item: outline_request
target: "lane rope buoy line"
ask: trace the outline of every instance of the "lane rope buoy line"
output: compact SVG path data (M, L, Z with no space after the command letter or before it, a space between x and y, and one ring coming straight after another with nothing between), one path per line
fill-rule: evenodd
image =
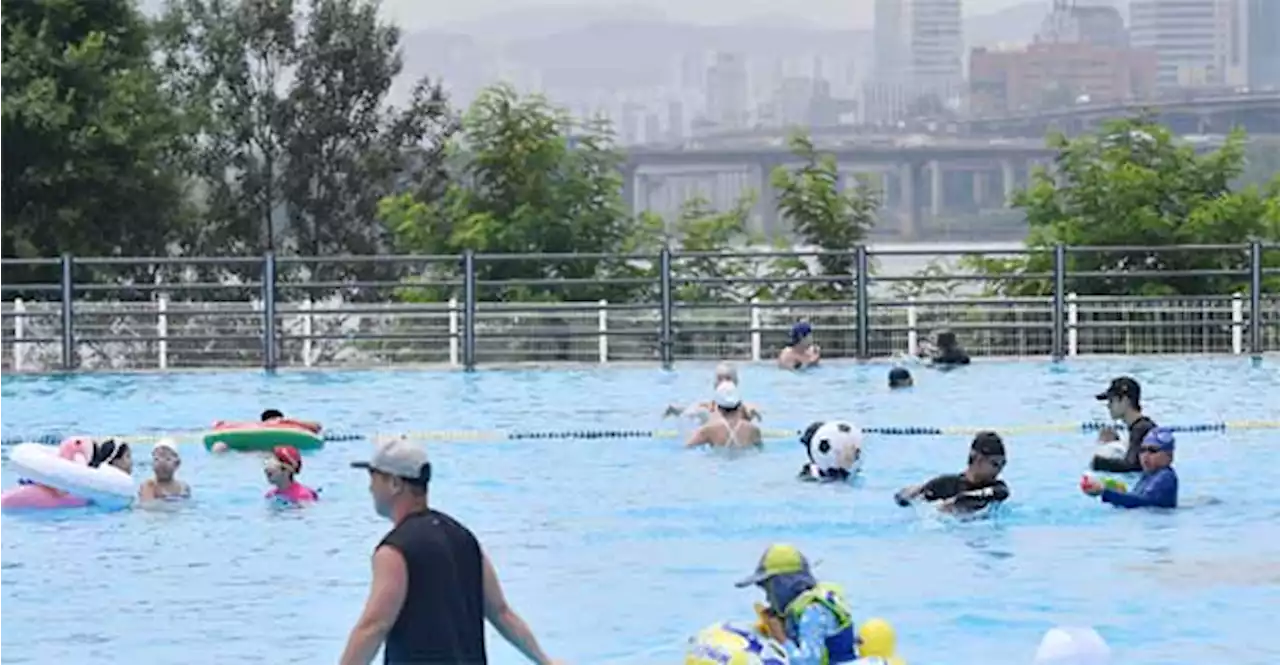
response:
M444 442L480 442L546 440L649 439L671 439L681 437L682 433L674 429L625 429L584 428L555 430L428 430L397 432L374 432L366 433L337 431L324 433L322 437L327 443L392 438ZM971 436L981 431L995 431L1005 435L1057 433L1091 434L1108 427L1124 432L1125 426L1101 421L1087 421L1082 423L990 426L876 426L863 428L864 433L870 435L912 437ZM1175 425L1167 427L1178 433L1216 433L1232 431L1280 429L1280 420L1236 420ZM200 441L207 432L188 430L156 434L118 435L89 435L95 439L113 438L136 444L150 444L164 437L178 441ZM55 445L73 433L45 433L28 436L6 436L0 440L0 445L9 446L27 442ZM799 436L804 429L765 428L761 434L767 439L785 439Z

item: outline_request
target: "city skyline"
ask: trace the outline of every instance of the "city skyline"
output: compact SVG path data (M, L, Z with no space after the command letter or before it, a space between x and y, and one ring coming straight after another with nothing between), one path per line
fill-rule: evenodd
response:
M475 24L506 17L535 18L541 12L558 15L580 12L586 21L597 14L630 13L704 25L726 25L767 21L775 26L780 19L815 28L870 30L874 25L874 0L794 0L782 11L773 0L702 0L698 2L683 0L595 0L591 2L544 0L472 0L466 3L458 3L451 0L381 0L382 12L408 31L432 30L464 31ZM963 10L966 16L989 14L1026 4L1041 4L1048 8L1052 0L964 0ZM141 0L142 9L150 13L159 12L166 0ZM1090 4L1108 4L1124 8L1129 0L1082 0ZM532 31L538 30L537 21L533 20L525 27Z

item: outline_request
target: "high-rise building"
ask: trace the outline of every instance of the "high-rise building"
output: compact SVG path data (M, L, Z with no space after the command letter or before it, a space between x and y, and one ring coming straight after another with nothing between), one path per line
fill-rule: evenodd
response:
M1088 5L1079 5L1073 0L1054 0L1053 9L1043 23L1040 32L1036 37L1036 42L1055 42L1086 43L1109 48L1125 48L1129 46L1129 35L1120 11L1110 6Z
M749 96L747 68L745 58L736 54L718 53L706 76L707 120L721 128L741 128L746 126L749 113Z
M1241 0L1247 4L1242 13L1245 19L1242 27L1244 35L1248 86L1261 89L1280 89L1280 34L1280 0Z
M964 53L961 0L876 0L875 48L876 72L865 93L867 112L871 117L890 117L896 114L899 101L929 96L945 102L962 93L964 83L963 60ZM872 109L871 98L892 102L894 108Z
M1245 77L1245 55L1239 31L1241 0L1130 0L1130 42L1136 48L1153 50L1158 56L1158 86L1165 90L1190 87L1216 87L1243 84Z
M963 36L961 12L961 0L876 0L876 44L877 72L880 78L905 80L926 87L943 87L954 86L963 79Z

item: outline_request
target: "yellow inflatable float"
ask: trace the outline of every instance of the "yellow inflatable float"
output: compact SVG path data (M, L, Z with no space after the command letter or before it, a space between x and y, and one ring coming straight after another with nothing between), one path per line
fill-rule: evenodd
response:
M785 649L777 642L750 629L727 622L721 622L707 627L700 631L690 640L683 665L788 665L789 660Z
M906 665L906 661L896 654L896 632L889 622L880 618L871 618L860 624L858 629L860 658L854 664L859 665Z

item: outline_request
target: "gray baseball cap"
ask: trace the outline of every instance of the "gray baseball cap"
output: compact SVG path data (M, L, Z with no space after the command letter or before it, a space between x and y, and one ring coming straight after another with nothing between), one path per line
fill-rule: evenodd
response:
M395 438L378 443L375 452L369 460L352 462L351 467L370 470L397 477L425 486L430 482L432 469L425 449L402 438Z

